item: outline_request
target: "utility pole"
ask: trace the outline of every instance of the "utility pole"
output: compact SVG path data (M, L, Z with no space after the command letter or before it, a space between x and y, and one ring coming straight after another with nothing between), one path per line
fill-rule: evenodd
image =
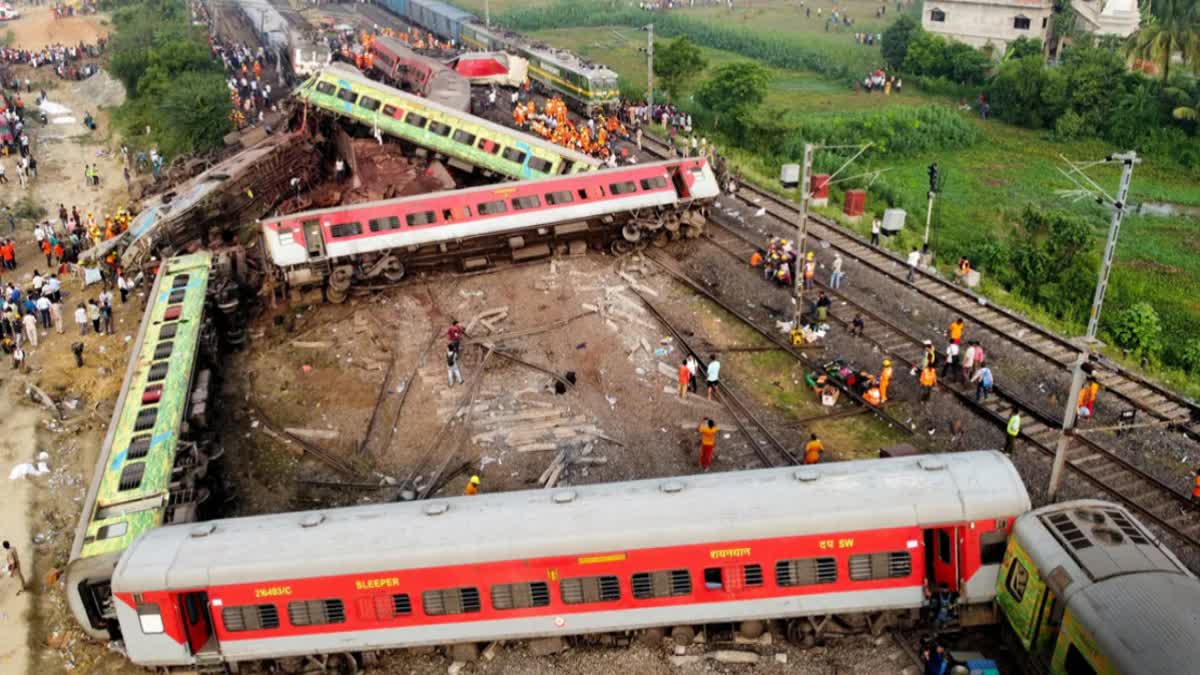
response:
M651 108L653 105L654 75L653 70L654 48L654 24L652 23L646 26L648 32L647 55L647 103Z
M490 0L485 0L485 27L490 28Z
M811 194L812 167L815 150L815 146L808 142L804 147L800 188L801 192L798 212L797 233L797 248L798 254L794 282L794 327L800 327L803 311L803 272L806 261L807 249L807 216Z
M1107 240L1095 290L1086 333L1082 349L1073 366L1071 385L1063 418L1062 430L1058 439L1047 494L1049 500L1054 501L1060 484L1066 457L1066 449L1077 418L1077 399L1085 379L1084 366L1089 358L1091 345L1097 333L1100 315L1116 249L1119 231L1125 212L1133 169L1141 160L1132 152L1109 156L1102 163L1121 162L1122 173L1116 199L1110 198L1100 190L1102 203L1106 197L1113 210ZM1072 165L1072 172L1062 172L1074 181L1070 173L1078 173L1099 191L1098 186L1083 174L1081 168Z

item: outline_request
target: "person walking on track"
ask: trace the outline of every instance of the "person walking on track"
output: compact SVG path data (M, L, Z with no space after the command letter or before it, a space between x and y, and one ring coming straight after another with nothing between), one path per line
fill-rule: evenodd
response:
M1015 443L1020 433L1021 425L1021 419L1019 411L1014 407L1007 422L1006 432L1005 453L1011 456L1015 449Z
M698 428L698 432L701 437L701 447L699 461L699 465L703 471L708 471L712 463L715 450L715 442L720 429L716 424L714 420L710 418L702 422Z

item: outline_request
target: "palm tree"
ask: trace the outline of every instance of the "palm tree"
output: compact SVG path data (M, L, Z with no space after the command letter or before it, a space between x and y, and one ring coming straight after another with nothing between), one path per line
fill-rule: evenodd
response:
M1152 13L1144 25L1128 39L1126 51L1127 56L1153 62L1160 66L1164 84L1168 81L1172 57L1177 53L1181 55L1183 63L1196 67L1200 62L1200 5L1196 0L1160 0L1153 6Z

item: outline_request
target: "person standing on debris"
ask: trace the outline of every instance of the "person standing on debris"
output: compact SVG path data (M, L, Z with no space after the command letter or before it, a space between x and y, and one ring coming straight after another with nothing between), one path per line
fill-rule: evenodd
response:
M119 291L122 304L125 304L129 293L133 287L132 283L124 276L124 270L118 270L117 275L117 286Z
M712 463L717 435L720 430L713 419L707 419L698 426L698 431L701 437L701 447L699 461L699 465L703 471L708 471Z
M62 307L61 301L53 301L50 306L50 314L56 333L60 335L64 333Z
M917 268L918 267L921 255L919 250L915 246L908 255L906 260L908 268L906 280L910 284L914 282Z
M976 401L985 400L991 393L994 384L991 370L987 366L983 366L972 376L971 381L977 382L976 397Z
M101 292L99 296L99 305L102 319L103 333L109 335L113 334L113 307L112 302L113 300L111 291L106 287Z
M20 587L16 594L19 595L27 589L27 583L22 571L19 557L15 548L11 545L9 541L5 540L2 545L5 553L6 565L9 575L19 580Z
M919 381L922 390L921 399L922 403L928 402L931 397L934 388L937 382L937 373L934 366L928 365L921 370Z
M891 359L884 359L882 368L879 379L879 403L885 403L887 400L887 390L893 376L893 369Z
M459 361L460 353L452 343L447 349L446 356L448 375L448 386L454 386L456 378L459 385L464 383Z
M710 355L710 361L707 366L706 373L707 399L711 401L714 391L719 391L719 381L720 363L715 355Z
M36 348L38 345L38 321L34 314L32 312L24 314L22 319L25 336L31 347Z
M480 479L478 475L472 475L469 480L464 492L464 496L473 496L478 494L480 482Z
M77 308L74 315L75 321L79 327L81 337L82 336L86 336L88 321L87 312L83 303L78 303Z
M1015 449L1015 442L1020 433L1021 427L1021 418L1018 410L1014 407L1007 422L1006 433L1006 439L1004 452L1011 456Z
M682 399L686 399L688 390L688 386L691 378L691 372L688 367L687 360L682 360L678 370L678 387L679 397Z
M101 312L99 306L94 299L89 299L87 302L87 317L91 322L93 330L96 334L100 334L101 330Z
M35 305L44 330L49 330L51 326L51 308L52 304L46 295L40 295L36 301Z
M457 320L453 320L450 326L447 330L447 336L450 349L456 351L460 351L461 341L466 332Z
M814 433L810 435L810 439L805 446L803 464L808 465L819 463L821 454L824 450L822 442L819 440L817 435Z

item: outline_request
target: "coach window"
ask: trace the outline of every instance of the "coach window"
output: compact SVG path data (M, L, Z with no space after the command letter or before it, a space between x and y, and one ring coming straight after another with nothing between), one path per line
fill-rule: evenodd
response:
M391 216L389 217L374 219L369 221L369 228L371 232L377 232L398 229L402 226L398 217Z
M334 85L327 82L318 82L316 86L317 91L322 94L327 95L334 95L336 92L336 88Z
M620 591L618 577L610 575L602 576L568 578L560 580L560 592L562 600L565 604L576 604L619 601L620 597Z
M330 235L334 238L338 238L358 235L362 233L362 228L360 222L353 222L333 225L330 227Z
M422 594L422 601L425 613L431 616L447 615L479 612L481 608L479 590L473 587L458 588L426 591Z
M144 634L160 634L164 632L164 626L159 605L152 603L146 603L137 605L137 612L141 629Z
M657 176L650 178L641 180L640 184L643 190L661 189L667 186L667 180L661 176Z
M520 164L524 162L527 156L526 153L514 148L507 148L503 151L502 156L504 159L514 163Z
M476 136L460 129L455 131L452 136L452 140L461 144L468 145L473 145L476 139Z
M529 195L512 199L512 203L514 210L523 210L540 207L541 203L539 198L535 195Z
M226 607L222 609L222 624L227 632L238 632L265 629L274 629L279 627L279 616L276 606L268 603L258 605L250 605Z
M440 122L432 121L428 127L429 131L439 136L445 137L450 135L451 127Z
M582 200L587 200L588 198L588 194L586 189L579 189L578 191L578 195L581 201Z
M480 138L476 147L486 153L494 155L499 153L502 149L500 145L493 142L486 138Z
M627 181L620 183L610 184L609 187L611 194L616 195L632 193L637 191L637 187L633 181Z
M986 565L1002 563L1006 548L1007 538L1005 530L995 530L981 534L980 539L980 550L981 564Z
M414 112L410 112L406 116L404 120L406 124L417 127L424 127L428 120L428 119Z
M1027 588L1029 577L1028 571L1020 560L1014 558L1005 582L1005 587L1017 603L1021 603Z
M337 93L337 98L352 104L357 100L358 95L348 88L342 88Z
M400 111L392 105L384 105L382 112L384 115L395 118Z
M1087 658L1076 645L1073 641L1069 646L1064 661L1064 668L1063 672L1069 675L1096 675L1097 671Z
M399 616L411 614L411 603L408 594L396 594L394 595L380 595L360 597L358 601L360 619L368 620L387 621Z
M417 226L430 224L436 222L436 213L433 211L425 211L423 212L419 212L407 214L405 218L408 225L411 226Z
M631 584L633 596L638 599L648 599L688 595L693 591L689 571L684 569L637 573L631 576Z
M477 212L480 216L499 214L507 211L507 204L502 200L498 200L494 201L486 202L477 205Z
M942 563L951 564L951 553L952 547L950 535L944 528L937 531L937 557Z
M522 609L549 606L549 588L547 582L532 582L492 585L491 590L491 600L493 608L500 610Z
M907 552L885 552L883 553L863 554L850 556L849 563L849 571L850 579L854 581L863 581L892 578L902 578L911 575L911 555Z
M358 105L363 108L369 111L376 111L380 106L380 101L363 95L359 100Z
M339 599L324 599L326 600L294 601L288 604L288 610L289 622L294 626L303 626L345 623L345 615L343 601Z
M784 560L778 561L775 566L776 582L778 586L785 587L802 586L833 583L837 581L837 568L835 558L831 557Z
M553 167L553 163L544 159L533 157L529 161L528 166L533 170L542 173L550 173Z
M559 191L550 193L544 195L546 203L550 205L559 205L571 203L574 201L573 196L570 191Z

